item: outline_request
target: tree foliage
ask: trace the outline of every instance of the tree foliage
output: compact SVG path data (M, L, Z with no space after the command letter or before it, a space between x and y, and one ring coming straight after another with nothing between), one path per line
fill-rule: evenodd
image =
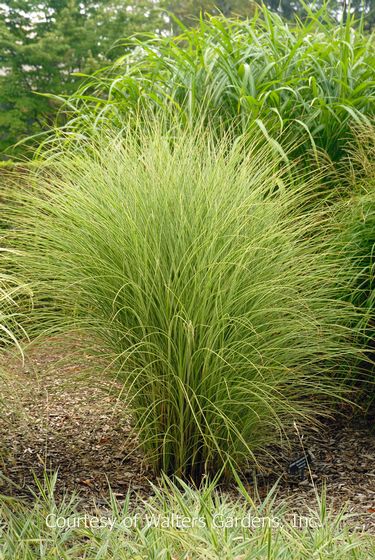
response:
M139 1L135 3L121 0L103 0L99 3L92 0L10 0L5 4L0 5L0 150L4 150L25 136L40 132L54 120L58 103L50 97L42 96L36 93L47 93L61 95L67 95L76 89L79 78L76 73L90 73L105 65L124 51L122 46L113 47L120 38L129 36L136 31L140 33L156 29L162 20L159 12L150 0Z

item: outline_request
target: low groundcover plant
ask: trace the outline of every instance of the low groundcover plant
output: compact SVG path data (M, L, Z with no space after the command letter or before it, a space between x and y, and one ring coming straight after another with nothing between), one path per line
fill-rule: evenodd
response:
M41 171L27 177L28 184L6 195L8 219L14 223L7 240L23 255L14 259L15 270L31 285L35 300L28 330L49 333L77 327L95 334L113 353L113 365L125 383L127 397L145 454L155 470L198 480L205 473L212 474L229 465L240 468L271 443L280 443L296 421L303 423L326 411L331 398L341 391L337 379L348 372L354 354L352 325L358 324L355 307L343 298L353 274L351 262L336 241L336 230L327 205L311 204L316 186L314 181L293 180L293 173L270 148L254 140L229 144L225 139L218 143L209 132L175 132L165 137L156 125L117 136L103 133L101 137L70 143L51 152Z
M176 485L168 479L164 480L160 488L154 488L155 495L146 501L138 499L136 505L127 497L122 503L111 493L107 506L90 512L82 512L77 497L65 497L58 503L55 497L56 475L51 475L37 482L39 489L35 493L32 505L0 496L0 543L3 559L21 560L38 558L52 560L84 558L95 560L127 560L157 558L163 560L203 559L208 560L288 560L310 560L315 557L324 560L368 560L374 554L374 540L360 529L361 519L355 519L343 511L333 514L323 489L304 512L295 512L286 504L276 505L274 488L261 503L255 503L245 490L241 499L220 495L214 491L212 485L204 484L199 491L180 482Z

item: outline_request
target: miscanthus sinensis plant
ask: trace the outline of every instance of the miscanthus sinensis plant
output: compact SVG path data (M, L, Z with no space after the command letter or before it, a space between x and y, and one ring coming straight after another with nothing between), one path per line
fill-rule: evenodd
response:
M112 352L112 364L125 384L127 397L145 454L155 470L195 479L229 465L241 468L248 460L255 460L268 444L282 441L295 422L311 421L325 410L339 388L329 379L347 372L356 349L351 343L356 309L342 298L352 274L350 262L336 242L336 228L325 205L309 211L316 186L313 182L292 181L292 171L266 146L256 140L233 143L215 140L210 132L175 132L164 136L157 125L146 130L76 142L50 153L43 170L28 178L29 184L10 194L14 200L6 205L14 227L9 232L9 241L23 254L13 264L34 289L34 309L30 316L36 331L49 333L76 327L92 333Z

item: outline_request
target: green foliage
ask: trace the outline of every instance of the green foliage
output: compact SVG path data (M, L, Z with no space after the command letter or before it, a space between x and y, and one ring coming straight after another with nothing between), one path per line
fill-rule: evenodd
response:
M252 17L257 5L263 5L287 19L292 21L297 17L304 19L306 17L308 10L305 6L313 6L313 9L318 10L325 6L330 15L337 20L347 17L348 13L352 14L358 19L364 16L366 28L371 29L375 21L375 10L372 4L372 0L351 0L349 5L348 0L314 0L314 2L304 2L301 0L258 0L257 2L253 0L218 0L214 1L210 0L165 0L162 4L171 12L175 14L184 24L189 25L194 24L201 15L218 15L222 14L226 17Z
M355 267L355 273L350 291L346 297L363 310L359 327L360 336L364 338L369 358L369 362L355 380L357 386L362 387L361 402L365 405L375 401L375 266L375 127L371 125L367 127L356 129L356 139L349 152L348 161L344 163L344 170L352 169L352 173L348 176L342 175L346 189L351 194L338 204L337 220L343 241Z
M343 210L339 212L338 218L341 225L343 237L347 244L347 251L351 256L356 271L348 298L352 302L362 310L359 328L359 333L364 339L367 348L368 362L353 380L356 386L361 389L359 396L361 400L361 405L370 407L371 403L375 402L375 287L375 184L372 180L372 187L366 192L352 196L346 203Z
M243 497L229 500L225 495L218 496L210 485L204 484L199 491L189 487L179 480L178 485L165 478L161 488L154 488L155 497L132 506L129 495L120 503L112 493L104 511L81 512L76 497L65 497L59 504L55 498L56 475L52 475L37 483L39 487L32 505L0 496L0 522L4 527L0 535L3 560L71 560L79 558L94 560L139 560L143 559L178 560L290 560L310 560L315 557L321 560L367 560L375 554L374 539L368 534L351 529L355 521L343 511L333 514L329 509L324 491L316 496L303 515L297 515L284 506L274 507L275 489L260 503L255 503L242 486Z
M114 60L123 50L116 49L114 43L120 39L136 33L140 35L146 31L157 29L162 19L154 4L149 0L130 2L122 0L106 0L99 2L91 0L10 0L0 5L0 151L6 149L24 137L44 131L54 123L59 102L51 97L36 95L43 94L68 95L75 91L79 82L78 73L90 73Z
M353 274L348 258L335 245L336 229L332 230L326 207L310 212L312 184L293 185L289 169L282 169L280 156L255 141L232 146L224 139L217 148L212 134L180 132L177 128L166 137L157 125L153 131L132 131L121 138L92 140L85 144L76 139L71 148L58 145L55 154L51 153L44 172L32 179L30 187L15 192L17 205L6 206L15 227L9 231L10 242L23 253L13 266L32 285L36 303L30 320L38 332L80 327L96 334L114 354L113 363L124 380L142 445L154 469L199 479L202 474L216 472L229 460L240 467L271 442L280 442L293 425L322 413L331 395L340 391L328 377L348 374L352 357L358 351L351 345L351 323L357 319L354 308L340 300Z
M65 123L62 113L57 117L62 97L71 95L81 83L80 74L90 74L106 66L129 49L135 48L128 38L136 34L143 39L152 30L158 37L180 33L180 27L174 16L167 16L165 9L176 15L185 26L199 26L199 18L221 13L226 16L253 17L257 4L249 0L204 0L197 2L189 0L106 0L99 2L91 0L10 0L0 5L0 151L5 151L4 157L24 154L26 144L13 148L14 144L28 136L43 133L53 125ZM270 9L291 20L297 15L304 20L308 16L304 3L299 1L267 0L264 4ZM356 17L365 12L364 26L369 28L373 25L375 11L371 11L369 0L351 2L351 11ZM337 19L343 11L343 2L330 0L326 11ZM325 3L319 2L313 3L316 9ZM229 60L233 57L229 49ZM193 40L191 35L188 44Z
M212 15L222 15L226 17L235 17L248 18L254 15L256 7L256 3L250 0L220 0L216 1L212 0L165 0L161 3L169 13L173 14L172 19L172 26L173 30L176 34L180 33L181 29L179 22L188 27L196 26L200 19Z
M198 28L185 30L178 38L155 36L147 42L139 43L136 50L117 61L113 67L97 74L83 86L71 102L75 102L82 119L73 111L71 126L80 128L87 123L88 113L94 113L97 126L106 119L122 127L129 114L137 115L140 108L148 107L157 112L177 111L183 121L190 122L201 119L203 113L209 120L228 127L237 124L240 132L253 127L260 128L266 136L280 137L284 146L294 145L295 154L305 153L307 147L313 150L324 149L334 161L342 156L347 142L351 137L351 126L356 123L366 122L375 109L375 61L373 40L354 28L350 16L345 25L338 25L327 17L327 12L323 9L303 22L291 26L285 23L276 15L266 10L250 21L234 21L217 18L202 22Z
M9 344L16 345L22 353L18 340L18 335L25 334L19 323L20 313L17 308L19 299L25 296L30 297L30 292L24 284L23 286L18 279L2 271L0 274L0 348ZM8 250L0 248L1 265L7 256L9 252Z
M344 235L347 237L349 245L357 262L358 274L356 278L355 287L351 296L354 302L358 305L364 306L367 310L364 318L366 324L372 321L372 327L374 327L375 291L375 191L373 187L372 190L359 196L354 196L347 202L345 214L343 218Z
M4 272L4 262L9 254L9 250L0 248L0 261L1 265L0 278L0 353L8 346L16 347L23 357L23 353L20 344L21 337L26 339L26 334L21 325L21 313L19 307L20 300L26 301L30 301L31 294L29 289L16 278ZM9 389L7 385L7 376L0 367L0 414L3 416L6 412L10 412L14 413L18 412L14 406L10 409L8 400ZM0 458L3 451L2 447L2 443L0 440Z
M351 147L348 159L352 169L352 174L349 178L351 196L344 201L343 211L339 211L338 220L341 225L343 236L348 244L348 250L355 260L358 272L351 295L352 300L357 304L367 309L364 319L364 327L370 326L372 337L375 324L375 182L375 128L373 124L367 127L356 129L356 141Z

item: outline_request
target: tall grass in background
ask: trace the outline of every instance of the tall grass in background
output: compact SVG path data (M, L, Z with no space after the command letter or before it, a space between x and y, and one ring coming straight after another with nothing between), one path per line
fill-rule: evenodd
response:
M203 115L221 129L236 124L239 134L253 127L260 129L267 138L279 138L283 147L292 145L294 155L325 150L333 161L343 156L347 143L352 137L352 125L367 122L375 109L375 59L374 38L362 33L360 24L349 15L344 25L330 19L324 7L315 13L310 12L305 22L286 23L277 15L262 8L253 19L244 21L215 18L200 21L196 28L184 29L179 37L150 36L148 41L132 42L130 51L112 66L92 75L64 107L71 115L67 130L82 131L89 127L99 127L105 120L122 127L131 114L137 118L140 110L149 109L153 112L165 114L176 112L184 123L200 121Z
M326 206L308 210L317 185L292 182L290 169L284 167L277 154L255 142L232 146L224 139L218 147L211 134L175 131L173 143L156 125L150 129L81 143L52 157L25 188L18 189L4 211L15 226L9 233L9 242L23 254L13 262L16 270L33 288L35 303L29 328L48 332L78 327L94 334L113 352L114 365L125 384L143 449L155 470L198 479L202 474L218 472L228 461L240 468L271 443L282 443L294 422L303 423L327 411L327 405L340 389L331 379L347 374L354 354L352 325L357 321L355 308L343 299L353 272L351 262L335 241L337 232Z

